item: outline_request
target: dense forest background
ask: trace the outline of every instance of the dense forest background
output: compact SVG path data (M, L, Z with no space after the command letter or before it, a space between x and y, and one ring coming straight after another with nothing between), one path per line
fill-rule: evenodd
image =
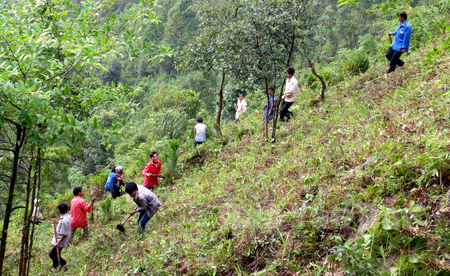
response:
M44 154L45 158L66 162L44 162L45 170L42 174L43 192L53 194L60 193L82 181L89 174L105 173L111 165L121 164L131 171L138 172L146 163L148 154L154 150L162 152L163 163L169 156L170 149L168 141L175 139L180 141L183 151L190 151L193 138L193 128L196 116L203 116L211 131L217 106L220 77L220 72L214 71L207 73L196 71L182 72L175 66L183 60L182 51L196 35L201 19L196 10L198 4L194 1L185 0L181 1L160 1L153 8L158 21L147 25L142 32L142 40L149 45L161 46L172 49L170 57L143 57L133 58L120 54L101 61L107 71L99 72L96 77L104 84L122 84L133 88L126 99L134 105L130 109L124 110L110 103L110 107L97 112L94 117L106 127L111 127L114 121L126 121L127 125L123 130L119 139L110 144L115 148L107 150L104 144L92 137L83 142L81 155L73 155L65 146L48 148ZM446 1L393 1L392 7L385 13L380 9L381 1L364 1L357 5L349 4L338 8L338 1L321 1L313 4L313 13L316 20L314 28L314 49L310 54L316 61L318 70L325 78L329 86L366 71L371 63L383 61L384 53L388 40L387 31L396 29L398 12L404 10L413 12L409 19L414 28L412 39L411 51L417 49L431 38L438 30L442 17L450 6ZM224 93L224 112L222 116L225 122L233 122L234 108L238 93L245 93L249 106L249 115L255 110L261 110L264 104L265 90L264 84L255 82L251 79L232 79L226 82ZM305 85L304 93L311 93L311 97L317 97L320 82L310 71L305 55L294 55L293 67L297 70L297 76L301 85ZM118 1L109 11L119 14L133 1ZM139 163L134 162L139 155ZM167 173L175 169L170 167Z
M72 1L19 2L5 2L3 16L4 25L1 44L2 79L1 90L2 99L0 147L0 201L12 203L0 206L0 216L2 220L14 211L15 227L22 227L20 220L29 216L32 198L43 198L43 206L51 206L55 199L68 199L74 186L88 186L100 193L112 165L125 166L125 174L138 181L140 172L148 161L150 152L157 151L163 164L163 186L177 185L178 180L202 170L206 160L213 160L227 144L249 133L263 136L262 131L249 130L234 124L234 106L238 93L243 93L249 105L243 120L254 120L262 123L262 112L266 99L266 84L257 76L248 74L251 70L229 74L223 84L222 126L228 126L229 136L214 131L223 71L221 65L234 69L244 67L245 61L237 58L227 63L221 60L211 67L203 66L203 70L194 70L186 60L199 58L191 53L200 52L199 39L206 37L216 26L208 24L218 17L209 8L233 5L240 2L176 0L164 0L155 2L118 0L98 3L76 0ZM385 53L390 44L387 32L396 30L399 12L406 11L413 29L410 52L416 52L428 45L432 50L419 60L423 66L433 66L433 58L444 53L449 23L450 0L428 0L350 1L326 0L322 1L303 1L308 18L305 30L290 61L300 85L299 92L311 108L317 106L323 88L320 80L311 72L311 64L324 79L328 88L339 87L346 91L346 85L372 68L378 68L373 78L384 75ZM95 30L77 34L61 43L67 43L67 53L61 54L58 45L48 42L44 51L38 47L22 50L17 46L26 33L38 46L51 30L58 37L54 22L69 33L70 28L58 21L64 16L76 18L77 13L81 19L77 22L88 22L78 30ZM14 29L18 15L12 16L5 11L23 4L25 9L37 4L28 19L38 18L46 28ZM197 116L202 116L208 127L208 144L193 148L193 128ZM42 97L25 107L21 105L29 95L35 96L40 88L56 91L47 98ZM278 95L283 84L283 78L275 77L270 80ZM77 50L81 52L90 51L81 65ZM109 28L126 34L112 38ZM59 61L51 66L45 62L56 56ZM16 264L16 257L9 255L8 264ZM27 60L40 59L35 64L28 67ZM281 139L278 135L271 147L277 147ZM219 48L211 48L205 55L212 55ZM64 14L64 7L70 6L73 12ZM45 109L46 98L54 111ZM34 108L46 111L41 114L33 113ZM105 29L95 27L98 22L105 25ZM99 40L87 47L91 38ZM45 68L61 68L60 73ZM239 30L242 26L235 26L227 30ZM46 121L51 115L60 118ZM145 11L139 12L138 6L145 7ZM17 185L10 189L13 179ZM56 125L54 132L48 131ZM22 222L29 227L25 218Z

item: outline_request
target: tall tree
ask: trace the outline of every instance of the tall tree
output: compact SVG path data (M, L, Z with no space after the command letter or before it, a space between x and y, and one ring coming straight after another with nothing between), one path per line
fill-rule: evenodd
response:
M239 81L252 81L261 83L268 99L267 89L273 87L284 79L286 69L291 64L293 53L299 53L301 39L307 36L311 30L312 20L310 12L313 4L311 0L235 0L215 5L209 2L199 5L202 22L198 35L184 50L183 63L179 66L184 69L191 69L209 71L215 69L222 69L223 75L227 73ZM218 115L222 108L220 104L221 94L219 88L219 102ZM220 117L218 116L215 124L220 126ZM274 130L276 126L276 120L274 120ZM275 138L275 131L271 137Z
M30 173L33 166L38 166L32 159L42 150L53 145L66 145L76 152L81 141L86 137L86 133L103 132L104 144L110 144L118 129L124 122L115 123L110 130L90 118L100 106L125 103L125 95L130 90L126 87L103 86L97 77L99 71L104 70L100 62L109 56L123 54L130 59L140 54L149 52L145 44L140 41L140 33L145 24L155 20L151 7L155 2L147 3L143 0L140 5L134 5L119 15L105 13L115 1L86 1L79 5L74 5L69 1L64 0L44 1L27 0L11 4L0 13L0 60L2 64L0 78L0 154L9 161L2 163L2 180L9 180L1 183L8 192L1 237L0 254L0 275L3 271L9 224L12 213L17 207L12 206L18 202L15 193L17 187L21 163L27 166ZM26 198L19 198L28 207L32 198L30 191L35 191L36 181L27 181ZM20 275L26 275L27 260L21 260ZM25 211L24 230L29 231L29 215ZM28 243L22 247L30 252L28 233L23 242ZM27 251L20 255L25 258ZM29 174L29 180L34 176Z

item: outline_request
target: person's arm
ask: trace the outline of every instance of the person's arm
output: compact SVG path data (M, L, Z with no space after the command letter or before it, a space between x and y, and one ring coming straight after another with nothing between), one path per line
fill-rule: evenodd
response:
M404 35L403 44L401 48L402 48L402 53L406 52L406 49L409 47L411 34L411 28L412 27L408 26L405 31Z
M59 247L61 242L62 241L68 236L66 235L62 235L60 239L56 242L55 247Z
M246 111L247 107L247 103L245 102L242 106L243 108L242 113L244 113Z
M130 211L130 215L134 215L137 212L141 212L146 210L147 208L148 203L145 197L140 197L139 200L139 204L140 202L141 206L135 210L131 212Z
M142 171L141 174L142 177L146 177L150 169L150 163L152 162L147 163L147 164Z
M116 183L113 184L116 185L117 188L120 188L120 183L123 179L123 177L122 177L118 175L117 175L116 179L117 179Z
M92 210L93 210L93 206L96 199L95 195L94 197L91 198L91 202L89 206L89 209Z

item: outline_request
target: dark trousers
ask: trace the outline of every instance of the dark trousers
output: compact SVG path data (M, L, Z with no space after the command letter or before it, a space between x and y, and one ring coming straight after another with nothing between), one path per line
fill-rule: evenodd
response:
M151 213L150 217L146 210L139 212L139 216L137 220L138 225L137 234L139 234L146 230L145 229L146 225L151 218L156 214L156 212L152 213Z
M391 72L395 71L396 67L396 65L401 66L405 65L403 64L405 63L401 60L400 59L401 54L402 56L402 52L396 51L390 47L387 52L386 54L386 58L390 61L390 67L389 72Z
M57 269L59 265L58 260L57 251L55 246L52 246L52 247L48 254L51 259L52 259L53 263L53 268ZM66 265L66 260L64 260L61 256L61 252L63 249L64 248L59 248L59 252L60 262L61 267L65 265Z
M284 122L285 121L289 121L293 113L290 111L289 110L289 109L293 103L294 102L285 102L284 99L281 103L280 114L280 121ZM286 118L288 119L285 119Z
M204 142L199 142L194 140L194 147L203 143Z

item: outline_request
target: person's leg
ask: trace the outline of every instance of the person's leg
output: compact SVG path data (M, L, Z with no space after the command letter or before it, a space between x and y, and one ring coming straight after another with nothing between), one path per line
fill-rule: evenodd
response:
M71 227L69 238L69 244L72 244L73 242L73 238L75 233L77 229L78 228L73 228Z
M402 54L403 53L396 51L395 50L392 56L390 64L390 68L389 70L390 72L394 72L396 68L396 65L400 63L401 64L403 65L404 64L403 61L400 60L400 57Z
M285 112L287 111L284 109L286 102L283 100L282 99L280 110L280 115L279 113L280 118L280 122L281 120L283 123L284 119L284 118L286 114Z
M289 110L289 109L293 103L291 102L284 102L284 104L280 112L280 120L282 121L289 121L289 120L292 116L293 113L290 111ZM281 113L283 113L283 118L282 120ZM285 116L288 119L286 120L285 120Z
M51 250L49 251L48 256L52 259L53 263L52 265L55 270L58 266L59 265L58 260L57 251L55 246L52 246Z
M157 211L153 213L150 214L150 217L147 212L143 211L144 214L142 218L139 223L138 227L137 234L139 234L145 230L146 225L151 218L155 215Z
M393 47L390 47L386 53L386 57L390 63L391 59L392 61L392 57L395 51L391 48Z
M59 248L59 251L60 263L62 269L67 263L66 260L61 257L61 252L63 249L64 248Z
M83 231L83 235L82 238L87 240L89 237L89 232L88 223L86 223L86 225L82 227Z
M146 211L141 211L140 213L139 211L138 219L137 220L138 225L143 216L145 212Z

